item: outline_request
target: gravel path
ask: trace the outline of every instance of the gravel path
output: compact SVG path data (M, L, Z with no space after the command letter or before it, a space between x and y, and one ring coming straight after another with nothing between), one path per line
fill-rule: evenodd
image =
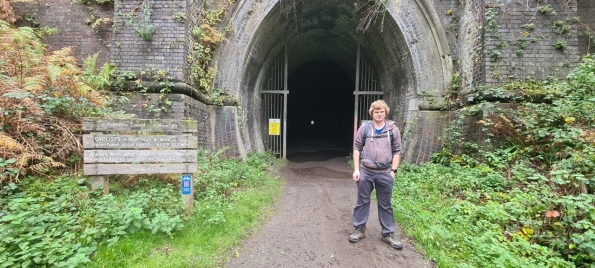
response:
M353 230L351 223L352 210L356 200L356 186L351 177L352 168L348 166L345 156L336 156L338 154L317 152L315 161L303 161L298 157L291 158L287 166L282 169L283 176L286 181L282 195L276 207L274 215L249 239L239 248L233 250L233 256L227 267L406 267L410 268L435 266L414 249L412 244L400 234L395 234L403 243L403 250L395 250L381 240L381 230L377 216L376 201L372 202L370 217L367 225L366 238L355 244L349 242L348 238ZM320 158L321 155L328 155L328 159ZM304 155L304 159L313 160Z

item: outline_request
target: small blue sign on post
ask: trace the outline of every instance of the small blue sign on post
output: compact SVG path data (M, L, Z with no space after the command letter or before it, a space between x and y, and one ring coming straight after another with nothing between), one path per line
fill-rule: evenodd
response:
M184 195L190 195L192 191L191 192L192 184L192 176L189 174L183 174L182 177L181 188L183 196Z

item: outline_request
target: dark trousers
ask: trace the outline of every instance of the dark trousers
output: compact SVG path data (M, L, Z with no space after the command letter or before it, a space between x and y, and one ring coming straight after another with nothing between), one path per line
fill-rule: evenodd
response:
M374 173L361 168L360 169L360 180L357 182L358 194L357 202L353 214L353 227L361 227L366 225L369 216L371 196L372 191L376 188L376 195L378 202L378 215L382 230L383 235L395 232L396 226L391 202L394 179L389 173Z

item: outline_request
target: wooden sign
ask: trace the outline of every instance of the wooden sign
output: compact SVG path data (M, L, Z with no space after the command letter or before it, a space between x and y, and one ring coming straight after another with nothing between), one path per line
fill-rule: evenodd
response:
M196 163L179 163L175 164L84 164L84 171L85 175L106 175L129 174L155 174L190 173L195 173L198 167Z
M142 136L126 135L104 134L88 134L83 136L83 145L85 149L138 149L161 148L179 149L192 148L198 148L198 137L189 135L160 135Z
M102 131L106 132L115 131L128 131L151 132L198 132L198 123L194 120L159 119L103 119L83 118L83 130L90 131Z
M198 130L198 123L192 120L158 119L105 119L83 118L83 129L94 133L83 135L84 159L84 175L144 174L193 173L197 171L198 137L194 135ZM137 135L130 135L128 132L141 132ZM162 133L177 133L174 135L166 135ZM118 134L118 132L127 132L126 134ZM154 135L146 133L155 133Z
M107 175L130 174L163 174L182 173L182 191L183 201L188 209L193 207L193 192L192 174L198 171L197 157L198 137L192 135L198 132L198 123L193 120L179 120L131 119L105 119L83 118L83 130L95 132L83 136L84 160L84 174L93 176L92 188L95 189L102 185L104 195L109 194L109 179ZM120 134L116 132L137 132L139 135ZM163 135L163 133L177 133L170 135ZM152 131L153 135L146 134Z
M126 163L145 162L149 163L153 162L168 163L191 163L197 161L197 150L85 150L84 155L85 163ZM177 173L176 171L171 173Z

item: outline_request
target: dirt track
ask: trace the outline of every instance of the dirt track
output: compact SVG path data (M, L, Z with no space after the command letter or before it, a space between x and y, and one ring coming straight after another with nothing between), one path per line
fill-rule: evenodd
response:
M381 230L377 216L376 201L372 202L370 217L367 225L366 238L355 244L349 242L348 238L353 230L351 223L352 210L356 200L356 184L351 178L352 168L348 166L345 154L330 151L328 152L316 152L317 159L304 155L292 157L286 167L282 171L286 184L274 214L265 225L239 248L233 250L235 257L230 260L227 267L406 267L410 268L435 266L423 258L400 233L395 235L403 241L403 250L395 250L381 240Z

